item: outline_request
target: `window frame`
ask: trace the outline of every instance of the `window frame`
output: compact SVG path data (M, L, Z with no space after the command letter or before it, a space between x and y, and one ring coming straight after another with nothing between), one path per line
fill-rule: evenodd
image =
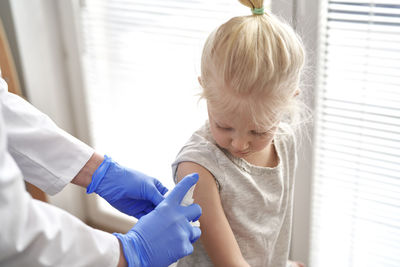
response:
M83 67L81 57L83 47L79 37L81 33L79 26L80 25L79 10L86 1L76 0L72 0L68 1L58 0L57 5L61 27L61 29L64 45L65 53L66 71L69 78L69 85L71 92L71 109L75 110L74 117L76 128L76 137L89 145L92 145L91 135L91 130L89 126L89 122L83 73ZM117 217L112 214L101 209L98 196L94 194L88 195L83 191L82 194L86 214L85 219L86 223L94 227L112 232L116 231L121 232L127 232L134 224L136 220L127 216L122 215Z
M313 122L316 117L316 106L318 78L317 72L320 66L319 59L319 47L321 35L320 30L320 16L325 0L294 0L286 1L272 0L271 6L274 13L280 15L293 26L296 31L302 38L306 48L306 63L301 90L305 93L305 103L312 113L311 121L307 125L304 134L300 140L299 150L297 151L298 159L298 166L296 172L293 219L290 258L294 260L304 262L308 267L309 263L311 234L311 207L312 195L313 161L314 152L313 150L315 139L314 126Z

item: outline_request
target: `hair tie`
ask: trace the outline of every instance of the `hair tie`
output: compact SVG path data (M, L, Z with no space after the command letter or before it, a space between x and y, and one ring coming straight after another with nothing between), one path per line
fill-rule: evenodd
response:
M260 7L262 8L255 8L251 9L254 16L255 15L263 15L264 13L264 7Z

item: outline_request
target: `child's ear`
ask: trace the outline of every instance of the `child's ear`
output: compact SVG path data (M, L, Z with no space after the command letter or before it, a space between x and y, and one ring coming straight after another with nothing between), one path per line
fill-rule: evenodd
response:
M203 85L202 81L201 76L198 76L198 80L199 84L203 87Z
M298 89L296 89L293 95L295 97L296 97L300 94L300 90Z

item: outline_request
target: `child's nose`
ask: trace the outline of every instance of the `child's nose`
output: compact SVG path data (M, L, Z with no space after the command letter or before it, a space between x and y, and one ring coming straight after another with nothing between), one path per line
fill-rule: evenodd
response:
M247 138L241 137L237 137L232 139L232 143L231 144L234 149L238 151L243 151L247 149L248 149L249 145Z

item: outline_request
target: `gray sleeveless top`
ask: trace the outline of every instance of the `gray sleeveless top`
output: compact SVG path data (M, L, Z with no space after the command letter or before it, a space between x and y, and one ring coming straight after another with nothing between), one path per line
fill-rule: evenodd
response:
M211 135L208 122L204 126L194 133L178 154L176 159L172 165L173 175L176 184L176 171L179 163L187 161L194 162L206 168L214 177L218 187L223 208L241 251L245 259L252 267L265 266L277 267L286 266L289 252L293 203L294 174L296 166L295 138L291 129L287 124L281 123L274 139L274 143L279 159L279 165L273 168L254 166L242 159L233 156L223 149L217 146ZM197 241L194 245L194 250L193 254L181 259L176 266L181 267L213 266L201 242Z

